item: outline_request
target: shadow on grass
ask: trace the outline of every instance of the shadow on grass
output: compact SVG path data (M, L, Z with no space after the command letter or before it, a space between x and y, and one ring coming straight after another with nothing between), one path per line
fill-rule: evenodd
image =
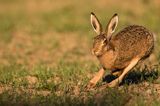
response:
M154 80L158 78L158 71L152 70L150 71L142 71L144 72L137 71L133 71L131 72L125 77L120 85L127 84L127 85L132 84L138 84L144 81L148 81L152 82ZM103 78L103 82L107 82L108 83L112 81L118 77L111 75L107 75Z

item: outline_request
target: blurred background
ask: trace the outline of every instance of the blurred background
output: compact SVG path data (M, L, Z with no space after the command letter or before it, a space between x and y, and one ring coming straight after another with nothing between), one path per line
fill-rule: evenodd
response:
M155 57L159 62L160 56L159 52L160 48L160 0L96 0L98 1L90 0L13 0L0 0L0 105L8 104L21 105L27 104L32 105L45 105L50 104L55 105L66 104L70 105L77 104L82 104L87 101L82 95L84 94L88 95L92 105L97 103L93 97L97 97L91 93L82 93L83 88L98 70L100 66L98 61L95 56L91 55L91 50L94 36L96 35L90 23L90 13L94 12L102 24L104 29L114 13L118 13L119 17L119 21L116 33L125 27L132 24L136 24L144 26L156 35ZM108 99L101 98L101 103L123 106L126 104L135 106L142 105L149 105L153 104L158 106L160 99L160 78L156 80L156 84L152 82L154 78L150 77L144 81L141 75L138 81L142 82L135 85L127 86L123 86L113 89L107 89L106 95L104 97ZM136 75L132 77L136 79Z
M145 26L156 34L157 42L159 42L159 37L160 29L159 31L160 17L159 11L160 9L160 0L132 0L134 1L125 0L120 2L117 0L101 0L101 1L83 0L82 1L68 0L64 1L60 0L0 0L0 63L5 64L15 63L22 64L33 67L31 66L38 64L45 64L53 66L59 61L64 60L69 61L73 61L79 59L83 61L86 60L91 60L95 57L91 56L90 49L92 46L92 38L96 35L93 30L90 24L90 12L94 12L97 16L103 25L104 28L110 18L114 13L118 13L119 17L119 23L117 28L117 32L128 25L136 24ZM159 46L155 49L159 50Z

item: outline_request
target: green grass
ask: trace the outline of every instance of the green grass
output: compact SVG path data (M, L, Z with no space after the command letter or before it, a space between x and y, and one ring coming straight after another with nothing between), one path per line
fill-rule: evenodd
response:
M11 84L15 85L18 83L15 83L19 80L17 79L23 77L27 75L27 72L24 67L17 65L14 64L10 66L1 66L0 70L1 76L0 75L1 79L0 80L1 84Z
M58 66L54 68L50 68L42 65L36 67L31 70L29 70L23 66L14 64L9 66L4 66L0 68L1 76L0 83L0 85L7 89L3 91L0 95L1 104L10 104L15 105L19 104L24 105L85 105L98 105L96 104L105 105L113 105L113 106L117 105L122 106L128 103L128 101L131 101L132 105L144 105L148 102L144 101L146 100L143 96L144 94L137 91L131 91L128 89L128 85L123 85L124 87L123 89L113 88L109 88L105 90L101 91L96 91L84 92L84 87L88 81L90 79L89 78L85 76L89 73L93 73L97 68L93 63L75 63L77 62L66 63L60 62ZM29 83L29 80L26 80L26 76L30 76L35 78L38 80L33 84ZM149 104L159 105L159 101L155 99L154 101ZM153 92L151 95L152 98L156 98L157 94ZM48 96L45 96L45 92L44 94L43 91L47 91L49 92ZM93 72L88 72L85 70L92 70ZM142 85L134 85L139 87ZM89 64L86 67L85 64ZM136 87L132 87L133 90ZM86 97L87 101L84 100ZM152 83L154 82L149 82Z
M131 73L128 75L121 86L116 88L107 88L104 90L92 90L88 92L84 91L84 88L88 82L100 68L100 65L95 57L91 55L90 51L91 51L93 37L96 35L93 30L90 24L90 12L95 12L103 26L105 28L110 17L115 13L119 13L119 23L116 32L117 32L126 26L132 24L137 24L145 26L157 35L155 54L159 63L160 40L159 33L160 35L159 25L160 23L159 4L158 0L151 1L147 0L134 1L131 4L129 0L118 3L115 1L99 1L83 0L79 2L71 0L65 2L56 0L55 1L45 0L47 1L39 0L29 1L25 0L22 2L19 0L0 0L0 75L0 105L52 105L56 106L58 105L62 106L83 105L97 105L122 106L127 105L138 106L149 105L158 106L160 103L159 92L160 80L158 74L160 69L156 67L154 71L158 71L157 73L142 73L144 72ZM98 87L102 85L102 81L100 81L97 86ZM143 69L143 71L150 71L147 69ZM108 69L105 74L109 73ZM142 69L135 69L136 71Z

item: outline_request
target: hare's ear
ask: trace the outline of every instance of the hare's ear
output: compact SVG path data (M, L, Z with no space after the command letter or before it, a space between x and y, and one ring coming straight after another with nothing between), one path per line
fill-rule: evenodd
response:
M92 11L91 14L90 18L91 24L95 32L99 35L100 35L102 31L102 27L98 19Z
M118 22L118 15L116 14L114 14L110 20L107 26L105 31L107 36L107 38L109 41L111 37L113 32L114 32L117 26Z

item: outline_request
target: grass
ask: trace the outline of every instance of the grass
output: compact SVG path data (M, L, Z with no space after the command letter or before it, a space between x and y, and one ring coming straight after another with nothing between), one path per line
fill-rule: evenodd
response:
M95 12L105 28L107 22L114 13L119 13L119 23L117 32L129 24L137 24L145 26L157 35L155 54L156 58L159 64L160 37L158 35L160 34L159 27L160 20L159 9L159 0L148 1L141 0L139 1L135 1L131 4L129 0L119 3L115 0L109 1L102 0L101 2L88 0L79 2L71 0L65 2L56 0L55 1L45 0L47 1L40 0L26 1L22 2L18 0L0 0L0 67L0 105L66 105L105 105L118 106L129 105L138 106L149 105L157 106L160 104L159 100L160 92L160 80L158 76L159 70L159 66L155 66L150 63L149 66L154 67L149 69L145 68L144 69L138 68L134 70L142 70L143 72L130 73L126 78L120 87L114 88L108 88L102 91L96 90L92 90L89 92L84 91L84 88L88 82L98 70L100 66L97 59L90 53L93 38L95 34L92 29L89 18L90 18L90 12ZM102 86L102 81L98 83L97 87ZM154 72L149 72L147 71L154 70ZM152 61L156 63L156 60Z

